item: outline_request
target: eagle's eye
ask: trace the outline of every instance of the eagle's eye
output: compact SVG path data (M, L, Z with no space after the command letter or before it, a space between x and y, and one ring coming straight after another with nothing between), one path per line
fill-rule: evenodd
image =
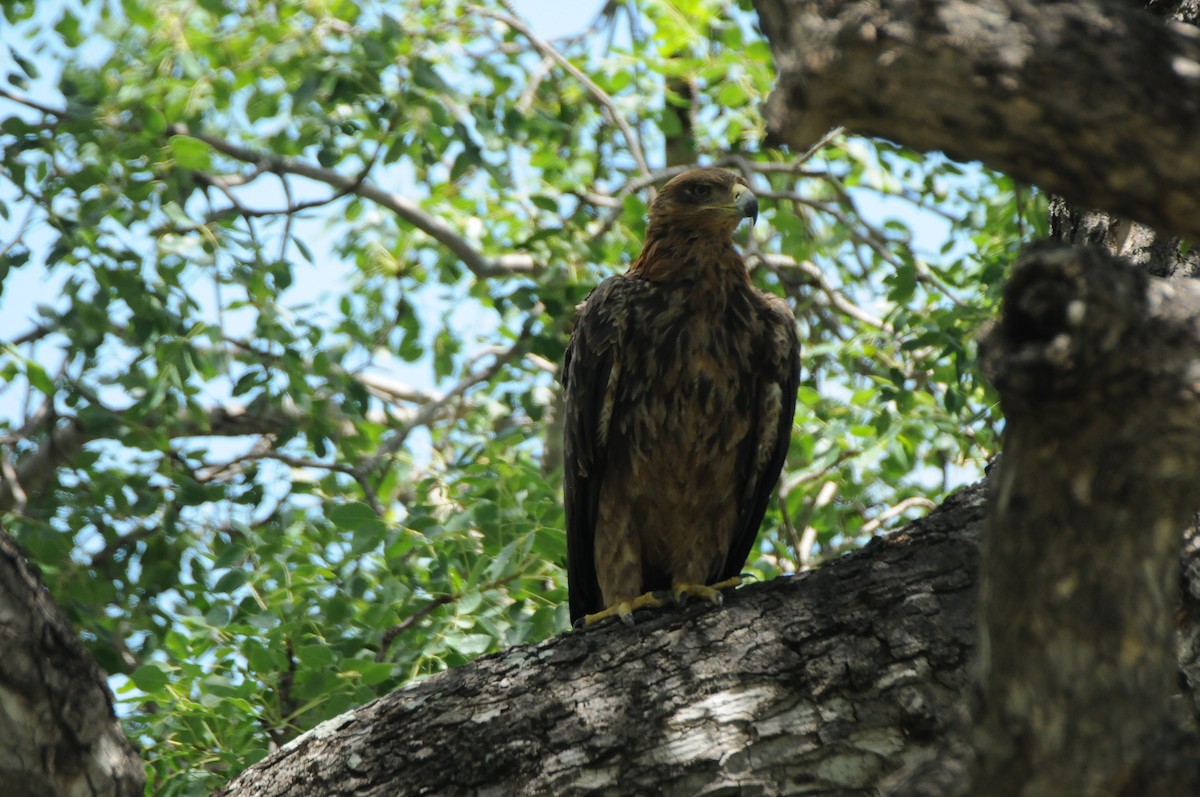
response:
M707 183L697 183L691 187L690 191L693 197L697 199L704 199L710 196L713 187Z

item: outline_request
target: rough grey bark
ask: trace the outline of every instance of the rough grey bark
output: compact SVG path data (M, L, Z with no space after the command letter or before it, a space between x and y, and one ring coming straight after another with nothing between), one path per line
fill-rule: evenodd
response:
M1043 4L1028 0L891 0L884 2L838 2L834 0L756 0L761 26L771 42L779 79L765 110L769 132L778 140L802 150L835 125L883 136L920 150L942 150L961 160L976 160L1082 205L1113 211L1174 233L1200 239L1200 112L1200 34L1195 27L1164 19L1123 0L1076 0Z
M1055 795L1161 797L1200 793L1200 741L1195 724L1197 568L1195 527L1190 530L1185 554L1183 604L1178 612L1180 531L1200 501L1200 295L1200 282L1149 276L1188 268L1190 258L1152 231L1097 212L1076 212L1057 201L1052 209L1053 226L1065 238L1088 240L1089 248L1047 243L1032 249L1013 267L1001 320L981 342L981 362L1001 394L1007 422L1004 447L987 524L982 580L980 679L973 726L966 739L900 775L888 794L989 797L1049 797ZM1186 707L1176 702L1176 644L1191 698ZM1139 265L1113 255L1131 247Z
M981 756L971 795L1107 795L1119 792L1144 753L1144 744L1164 727L1175 686L1174 636L1179 574L1180 531L1200 501L1200 344L1200 282L1155 279L1099 249L1048 245L1031 250L1013 267L1001 320L981 343L981 364L999 391L1007 420L1004 449L991 508L983 573L981 700L972 741ZM1185 790L1159 794L1198 793L1199 780Z
M725 608L697 605L678 611L643 613L634 629L615 623L491 656L396 692L319 727L248 770L221 791L220 797L420 795L780 795L784 794L873 795L880 777L915 757L956 723L975 637L975 588L984 491L978 486L954 496L938 511L907 529L804 575L750 586L731 595Z
M1200 283L1155 279L1100 250L1043 246L1021 259L1010 282L1003 319L986 338L980 355L1004 397L1007 420L1006 442L988 522L983 584L980 692L969 742L950 746L903 774L888 793L899 795L1035 796L1068 794L1161 797L1200 793L1200 743L1196 734L1197 607L1200 603L1200 578L1195 527L1187 535L1182 607L1177 610L1179 529L1200 501L1194 476L1200 455L1200 359ZM1189 700L1177 701L1175 645Z
M125 739L114 714L112 700L103 672L84 650L72 625L52 599L14 542L0 528L0 782L0 795L31 797L141 797L145 778L141 760Z
M1183 246L1183 240L1176 236L1163 235L1150 227L1103 211L1083 210L1073 207L1061 198L1051 198L1049 210L1050 232L1052 239L1067 243L1100 247L1114 255L1123 257L1140 270L1153 276L1164 277L1200 277L1200 250Z

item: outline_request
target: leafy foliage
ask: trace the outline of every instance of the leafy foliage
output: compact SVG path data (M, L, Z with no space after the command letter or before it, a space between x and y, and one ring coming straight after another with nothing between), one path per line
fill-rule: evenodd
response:
M201 794L317 722L421 676L512 644L539 640L566 627L555 369L578 301L638 253L649 185L671 174L658 154L683 135L701 160L744 171L761 196L764 220L743 239L758 283L793 302L806 350L792 453L753 568L763 578L807 566L921 509L976 473L995 446L997 408L972 363L972 335L992 311L1005 267L1022 241L1041 234L1042 201L997 175L835 132L810 154L765 150L757 108L771 87L771 55L744 3L687 0L614 3L578 38L545 43L502 1L270 2L126 0L55 8L8 2L2 12L25 45L12 44L0 94L0 214L11 230L0 243L0 298L29 328L4 327L0 504L6 526L28 549L114 682L131 735L144 745L153 794ZM55 286L35 309L10 286L33 273Z

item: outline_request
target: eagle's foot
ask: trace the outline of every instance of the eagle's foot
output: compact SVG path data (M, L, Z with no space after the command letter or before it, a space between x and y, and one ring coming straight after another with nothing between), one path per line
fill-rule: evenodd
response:
M666 600L653 592L648 592L629 600L617 602L602 610L593 614L588 614L576 621L573 627L580 631L611 617L617 617L628 626L634 626L633 612L643 608L657 608L667 605Z
M723 599L722 590L735 588L742 583L741 577L735 577L710 585L686 583L677 583L672 586L672 595L675 603L681 606L685 604L690 597L700 598L716 605L723 605Z

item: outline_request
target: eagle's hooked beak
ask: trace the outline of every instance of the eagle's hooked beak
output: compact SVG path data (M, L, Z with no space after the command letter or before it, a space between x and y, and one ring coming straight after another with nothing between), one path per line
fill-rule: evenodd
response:
M747 187L740 184L733 185L734 207L740 212L743 217L748 217L752 219L752 225L757 222L758 212L758 204L757 199L753 192Z

